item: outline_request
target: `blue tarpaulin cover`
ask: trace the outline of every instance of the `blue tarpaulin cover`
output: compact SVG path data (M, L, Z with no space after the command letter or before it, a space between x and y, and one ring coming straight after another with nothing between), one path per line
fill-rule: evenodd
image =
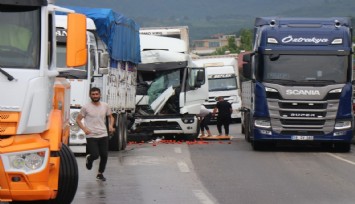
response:
M110 9L104 8L87 8L83 7L63 6L69 9L75 10L76 13L80 13L85 15L93 20L96 26L97 32L99 36L104 42L107 46L111 58L117 61L128 61L137 64L141 62L140 49L139 26L136 22L129 18L128 18L121 14Z

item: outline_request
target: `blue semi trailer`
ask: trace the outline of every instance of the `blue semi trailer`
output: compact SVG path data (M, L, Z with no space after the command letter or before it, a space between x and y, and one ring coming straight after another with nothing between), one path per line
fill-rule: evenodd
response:
M353 134L352 88L352 32L350 18L284 18L262 17L256 19L255 24L253 48L252 52L243 56L243 74L249 80L242 82L242 131L247 141L251 142L253 149L257 150L281 142L307 142L324 144L336 151L349 152L351 148L351 142Z

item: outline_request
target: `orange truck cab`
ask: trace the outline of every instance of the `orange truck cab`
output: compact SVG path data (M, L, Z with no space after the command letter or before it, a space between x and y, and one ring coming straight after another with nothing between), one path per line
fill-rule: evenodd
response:
M0 30L1 34L0 43L0 125L0 202L25 201L49 201L60 204L71 203L75 195L78 183L78 169L76 160L73 154L67 146L69 131L69 115L70 85L63 79L57 78L56 59L55 11L69 12L68 22L69 26L68 31L67 63L68 67L80 66L86 63L86 17L81 14L75 14L70 10L58 7L46 0L17 1L9 0L0 1Z

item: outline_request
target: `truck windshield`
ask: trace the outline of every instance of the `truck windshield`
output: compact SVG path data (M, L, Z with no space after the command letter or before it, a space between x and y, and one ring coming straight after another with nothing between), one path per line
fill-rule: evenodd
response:
M73 68L67 68L66 65L66 48L65 44L59 44L61 45L57 45L57 65L59 72L59 77L62 77L70 79L86 79L87 77L87 67L85 66L76 67L75 69Z
M347 79L348 61L348 56L315 55L265 55L262 60L265 62L261 63L263 67L262 81L266 82L299 84L316 83L328 84L335 83L346 83Z
M39 69L40 24L40 9L37 7L28 7L10 6L6 6L2 5L0 9L0 65L5 68L18 68Z
M237 83L236 79L233 74L233 77L223 78L215 78L209 77L208 81L209 89L210 92L217 91L233 90L237 89Z
M153 81L148 90L149 101L149 105L150 104L162 94L165 90L171 86L176 89L177 88L180 86L180 70L173 70L175 71L163 72L157 74L158 77Z

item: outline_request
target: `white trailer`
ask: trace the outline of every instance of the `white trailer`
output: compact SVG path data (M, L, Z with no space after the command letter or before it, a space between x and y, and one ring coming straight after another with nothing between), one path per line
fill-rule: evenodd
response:
M239 74L237 66L237 61L235 56L224 55L222 56L217 56L199 57L193 60L196 65L204 67L208 76L209 95L208 99L202 104L211 111L213 110L218 100L217 97L221 96L227 101L231 103L233 111L232 114L232 119L240 120L241 116L240 110L241 106L240 87L240 83Z

